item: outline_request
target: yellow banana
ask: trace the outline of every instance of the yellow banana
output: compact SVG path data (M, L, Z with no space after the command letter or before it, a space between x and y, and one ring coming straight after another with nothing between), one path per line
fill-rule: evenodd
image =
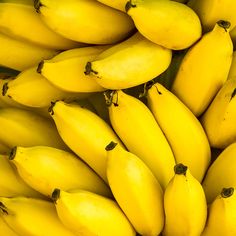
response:
M125 6L127 2L127 0L112 0L114 1L106 0L97 0L100 2L106 5L119 10L125 12Z
M223 84L227 79L232 59L233 49L232 41L230 37L228 28L230 23L226 21L218 21L211 32L206 33L193 47L188 50L183 59L171 89L174 94L197 116L200 116L205 110Z
M235 125L236 119L236 112L235 108L236 104L236 76L226 81L223 86L219 91L212 102L209 106L206 111L201 118L202 127L203 126L208 137L209 142L212 147L222 149L226 148L230 144L236 142L236 129Z
M15 3L19 4L20 2L20 4L31 5L32 6L33 5L33 1L31 0L1 0L1 3Z
M216 22L220 20L225 20L230 22L233 28L236 24L236 17L235 13L236 9L236 5L234 0L190 0L188 4L198 15L201 21L204 31L208 31L212 30Z
M112 142L106 146L108 160L107 163L107 176L110 188L117 202L137 232L141 235L155 236L160 234L164 226L163 191L159 183L148 167L134 154L125 150L119 144Z
M15 79L5 83L3 86L2 94L11 98L18 103L26 106L33 107L49 107L52 101L61 100L71 101L77 98L83 98L89 95L88 93L72 93L61 90L54 86L44 77L37 72L37 67L33 67L23 71L17 75Z
M50 197L52 193L55 188L59 188L63 190L77 189L80 188L103 195L109 197L111 196L111 192L102 179L91 169L75 155L69 152L54 148L45 146L22 147L18 147L13 148L9 156L9 160L15 165L19 174L24 181L30 186L34 189L43 194Z
M0 154L5 154L9 153L10 149L10 148L6 146L6 145L1 142L0 143Z
M7 236L17 236L19 235L15 233L5 222L1 216L0 219L0 231L2 235Z
M0 3L0 32L18 40L22 40L27 42L36 44L42 47L55 49L59 50L63 50L78 47L79 44L63 37L49 29L40 18L38 14L36 13L33 5L27 5L20 3Z
M48 59L54 56L58 53L56 50L50 49L45 48L37 46L36 45L21 41L11 38L5 35L0 33L0 43L1 47L0 60L0 64L1 66L8 67L15 70L21 71L25 69L33 66L38 63L44 59Z
M236 25L235 27L231 29L230 34L232 40L235 48L236 45Z
M107 182L106 171L107 160L105 148L108 143L112 140L116 142L120 143L119 139L115 133L112 129L104 120L94 113L87 109L75 104L68 104L62 101L58 101L50 106L50 113L55 123L59 133L64 141L68 146L73 151L93 169L103 180Z
M165 223L165 224L162 236L199 236L204 228L207 217L207 205L206 200L203 189L200 183L192 176L190 171L187 166L185 166L182 164L177 164L174 168L176 173L169 183L165 191L164 196Z
M201 124L199 121L189 109L172 93L159 83L154 83L152 87L148 89L147 94L148 105L153 114L165 135L171 147L175 157L176 163L185 163L188 167L194 177L200 182L201 182L210 163L211 159L211 152L209 143L207 137Z
M208 170L204 179L202 185L204 189L208 203L212 203L215 198L219 195L222 189L223 188L232 186L236 186L236 180L235 176L236 170L236 162L235 158L236 152L236 143L233 143L224 149L216 159L211 165Z
M11 148L15 146L30 146L41 145L50 146L61 149L68 149L60 137L53 122L49 119L39 115L32 111L16 108L11 107L7 108L0 108L0 122L1 126L0 133L0 140L7 146Z
M94 79L84 75L84 68L87 61L96 59L99 54L103 51L109 47L105 46L95 46L93 47L87 47L69 50L61 53L56 56L50 60L45 60L40 63L38 67L37 71L45 77L55 86L62 90L73 92L91 92L104 91L105 89L98 84Z
M29 186L21 179L16 170L11 164L8 159L7 155L4 155L0 154L0 196L3 197L10 197L21 196L38 198L42 198L44 197L40 193L33 189Z
M57 215L55 207L53 203L48 201L38 199L22 197L18 197L10 198L0 197L0 217L2 217L9 227L13 229L18 234L22 236L46 236L50 235L65 236L76 236L61 223Z
M236 51L234 51L233 54L232 61L228 76L228 79L232 78L236 78Z
M170 64L171 60L172 54L171 50L167 49L152 42L145 38L141 34L137 33L127 40L122 42L119 44L112 47L101 53L100 58L90 61L86 64L85 71L85 75L94 75L96 82L105 88L112 89L122 89L132 87L141 84L150 80L157 76L166 70Z
M129 0L126 5L126 10L128 15L130 15L134 22L136 27L142 35L157 44L173 50L181 50L189 47L198 40L201 36L202 31L201 27L201 23L196 13L189 7L184 4L177 2L173 1L159 0Z
M217 196L209 207L209 211L208 218L205 228L201 236L213 236L211 235L218 236L229 236L236 235L236 223L235 225L236 217L236 197L235 188L229 187L231 188L223 188L220 194Z
M135 236L136 234L133 228L128 220L115 201L109 199L99 195L87 191L81 190L73 193L69 193L58 189L55 189L52 195L52 199L54 200L58 215L63 224L75 233L76 235L91 236L99 235L104 236Z
M151 112L146 105L136 98L126 94L122 90L117 90L106 94L107 103L109 103L109 115L112 126L115 131L127 148L128 150L136 155L148 166L164 189L174 174L173 169L175 162L174 156L170 147L163 133Z
M124 13L109 7L94 0L63 0L59 1L55 0L35 0L34 2L36 10L40 15L43 21L53 30L66 38L84 43L95 44L110 44L118 42L122 40L128 36L134 28L133 21Z

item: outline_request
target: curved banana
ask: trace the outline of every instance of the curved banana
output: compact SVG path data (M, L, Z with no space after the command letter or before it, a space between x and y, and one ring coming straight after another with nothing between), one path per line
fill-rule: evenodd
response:
M225 236L229 236L236 235L236 224L235 226L236 213L235 208L236 210L236 197L235 188L231 187L229 188L223 188L221 192L214 200L209 207L209 214L207 222L204 230L201 236L220 236L224 235Z
M208 170L204 179L202 185L204 189L207 200L208 203L212 203L215 198L219 195L222 189L223 188L232 186L236 186L236 180L235 176L236 170L236 162L235 158L236 152L236 143L233 143L224 149L216 159L211 165Z
M44 59L48 59L54 56L58 53L56 50L40 47L36 45L21 41L11 38L5 35L0 33L0 43L1 47L0 60L0 65L16 70L21 71L30 67L34 66Z
M174 156L169 144L166 139L165 136L148 107L136 98L126 94L122 90L117 90L106 94L107 103L109 103L109 115L112 126L115 131L129 151L136 155L148 166L164 189L174 174L173 169L175 162Z
M9 236L20 236L14 232L6 223L3 219L4 218L0 217L0 231L2 235Z
M49 119L39 115L35 112L18 108L8 107L10 108L0 108L0 122L1 126L0 133L0 140L7 146L11 148L15 146L29 146L42 145L49 146L61 149L68 150L68 149L60 137L53 122Z
M18 234L23 236L36 235L46 236L46 235L69 236L75 236L75 234L65 227L60 221L53 203L48 201L37 199L32 198L20 197L8 198L0 197L0 217L2 217L9 227L13 229Z
M99 54L109 47L106 46L96 46L92 47L88 47L69 50L61 53L56 56L50 60L45 60L40 63L37 70L40 74L47 78L54 86L62 90L70 92L84 92L82 93L93 92L104 91L105 89L97 83L94 79L89 77L84 74L84 68L87 61L91 60L95 60Z
M18 103L26 106L33 107L49 107L51 102L59 100L71 101L75 99L83 98L90 95L87 93L76 93L66 92L61 90L54 86L44 77L37 72L37 67L33 67L23 71L17 75L14 79L7 82L3 85L2 94L9 97Z
M107 176L109 185L116 200L119 205L137 232L141 235L155 236L160 234L164 226L164 216L163 195L163 191L159 183L148 167L142 162L142 160L132 153L127 151L112 141L112 142L108 144L106 148L107 152Z
M63 37L48 28L40 18L38 14L36 13L33 5L27 5L20 3L4 3L0 2L0 32L7 35L12 38L39 45L39 46L58 50L64 50L81 46L77 43Z
M147 94L148 107L149 107L157 121L157 122L164 133L171 147L175 157L176 163L185 163L188 167L194 177L200 182L201 182L210 163L211 159L211 152L209 143L207 137L201 124L199 121L189 109L172 93L159 83L154 83L152 87L148 89Z
M35 0L34 2L36 11L40 14L42 20L53 30L66 38L76 41L91 44L110 44L119 42L128 36L134 28L133 22L128 15L98 2L94 0L63 0L59 1L55 0Z
M3 197L10 197L21 196L37 198L44 198L44 196L40 194L40 193L33 189L29 186L21 179L16 170L11 164L8 159L7 155L4 155L0 154L0 196Z
M150 40L157 44L173 50L181 50L189 47L197 41L201 36L202 32L201 23L196 13L189 7L184 4L177 2L173 1L159 0L129 0L126 5L126 10L128 15L130 15L134 22L136 27L140 33Z
M232 78L236 78L236 51L233 52L233 53L231 66L229 71L228 78L228 79Z
M236 9L236 5L234 0L226 0L222 1L216 0L189 0L188 4L198 15L201 21L204 31L209 31L213 29L216 22L220 20L225 20L230 22L233 28L236 24L236 17L235 13Z
M97 83L101 85L102 87L110 89L121 89L133 87L140 84L144 83L152 79L160 74L166 70L170 64L172 56L171 50L167 49L152 42L145 38L141 34L137 33L127 40L104 51L97 59L89 61L86 65L85 70L85 75L93 75Z
M106 5L119 10L125 12L125 6L127 2L127 0L112 0L114 1L106 0L97 0L100 2Z
M223 84L227 79L232 59L233 49L232 41L229 34L229 29L230 23L226 21L218 21L211 32L205 34L193 47L188 50L183 59L175 79L172 85L171 91L197 116L199 116L203 113Z
M52 195L52 199L54 200L58 216L63 224L77 235L90 236L94 235L109 236L135 236L136 234L132 226L124 214L121 210L116 202L112 200L88 191L80 190L76 192L72 193L67 192L57 189L55 189Z
M105 148L108 143L112 140L116 142L120 143L120 140L112 129L104 120L94 113L87 109L75 104L68 104L62 101L58 101L52 105L50 109L50 113L55 123L59 133L64 141L68 146L73 151L93 169L103 180L107 182L106 170L107 162L107 158Z
M227 80L217 94L201 118L202 127L203 126L208 137L209 142L212 147L221 149L225 148L232 143L236 142L236 129L235 125L236 119L236 108L235 110L236 102L236 76Z
M15 165L19 174L24 181L30 186L34 189L43 194L50 197L52 193L55 188L59 188L63 190L80 189L86 190L109 197L111 197L111 193L109 189L101 178L91 169L75 155L69 152L54 148L45 146L22 147L17 147L13 148L9 156L9 160Z
M165 224L162 236L200 236L204 228L207 217L207 205L206 200L203 189L201 185L191 174L187 166L185 166L182 164L177 164L174 168L175 172L174 176L169 183L165 191L164 196L165 223Z

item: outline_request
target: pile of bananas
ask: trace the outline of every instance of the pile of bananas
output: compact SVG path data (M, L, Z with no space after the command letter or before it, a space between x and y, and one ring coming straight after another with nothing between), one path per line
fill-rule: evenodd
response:
M97 236L132 236L136 235L153 236L236 236L236 53L233 48L236 43L236 0L175 0L1 0L0 5L0 212L0 235L7 236Z

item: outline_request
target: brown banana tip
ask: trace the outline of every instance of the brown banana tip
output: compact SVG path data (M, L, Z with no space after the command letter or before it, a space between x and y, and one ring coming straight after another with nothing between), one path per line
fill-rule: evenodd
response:
M34 7L37 13L40 13L40 9L43 5L40 0L34 0Z
M17 147L16 146L12 148L9 155L8 159L11 160L13 160L15 158L17 150Z
M227 198L233 195L234 191L234 188L232 187L228 188L223 188L221 192L221 196L224 198Z
M54 191L52 192L51 199L54 200L52 201L56 203L57 201L60 197L60 191L61 193L60 189L56 189L58 188L54 189Z
M133 8L137 6L136 5L131 3L131 0L127 2L125 6L125 9L126 13L131 9L129 8Z
M230 100L234 98L236 94L236 88L234 88L233 92L232 92Z
M0 203L0 211L4 214L8 215L7 207L1 202Z
M107 151L110 151L114 149L117 145L118 144L112 141L105 147L106 152Z
M2 95L5 96L9 87L8 86L8 82L4 83L4 84L2 88Z
M49 106L48 111L51 116L54 115L54 110L53 109L55 105L59 100L55 100L57 101L51 101L51 105Z
M38 65L37 69L37 73L41 74L42 72L43 67L44 65L44 61L42 60Z
M153 80L146 82L143 87L143 93L142 91L139 95L139 98L146 97L147 95L148 90L152 88L151 87L155 84L154 80Z
M90 75L92 73L96 75L97 73L98 75L98 72L93 70L92 67L92 62L87 62L87 65L86 63L84 74L86 75Z
M186 175L186 173L187 169L189 168L181 163L177 164L176 164L174 168L174 170L175 174L182 175Z
M227 29L229 29L231 25L232 24L228 21L223 20L219 20L217 23L220 27L224 28L227 33Z

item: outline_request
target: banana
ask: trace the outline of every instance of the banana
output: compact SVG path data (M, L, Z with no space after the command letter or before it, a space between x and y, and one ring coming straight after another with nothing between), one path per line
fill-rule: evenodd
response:
M236 5L234 0L190 0L188 4L198 15L201 21L203 29L205 32L213 29L216 22L220 20L225 20L230 22L233 28L236 24L236 17L235 13L236 9Z
M3 85L2 94L9 97L18 103L26 106L33 107L49 107L52 101L61 100L72 101L77 98L83 98L89 95L88 93L72 93L61 90L54 86L44 77L37 72L37 67L33 67L23 71L17 75L15 79L7 82Z
M173 167L175 165L175 161L173 153L163 133L151 112L146 105L136 98L126 94L120 90L105 93L107 102L110 106L108 107L110 120L113 128L129 151L136 155L148 166L164 189L174 174Z
M76 189L80 188L106 196L111 198L111 193L109 189L100 177L97 176L95 172L91 169L75 155L69 152L54 148L45 146L22 147L18 146L18 147L13 148L9 156L9 160L15 165L19 174L24 181L30 186L34 189L43 194L50 197L52 193L55 188L59 188L63 190L67 190Z
M39 13L41 18L52 30L66 38L76 41L91 44L109 44L116 43L124 39L133 31L134 27L133 21L124 13L93 0L63 0L59 1L55 0L34 0L35 10Z
M211 159L211 152L209 143L207 137L201 124L199 121L189 109L172 93L159 83L155 83L148 89L147 94L148 107L149 107L165 135L171 147L175 157L176 163L185 163L188 167L194 177L200 182L201 182L210 163Z
M235 125L236 119L236 113L235 109L236 103L236 76L226 81L223 86L219 91L209 106L204 114L202 115L201 120L202 125L208 137L209 142L212 147L221 149L225 148L232 143L236 142L236 129Z
M18 236L5 222L1 216L0 219L0 231L2 235L9 236Z
M160 234L164 226L164 216L163 195L163 191L159 183L148 167L134 154L125 150L119 144L112 142L107 145L106 149L108 158L107 165L107 176L109 185L116 200L119 205L137 232L141 235L155 236Z
M114 1L106 0L97 0L100 2L106 5L119 10L125 12L125 6L127 2L127 0L112 0Z
M4 155L0 154L0 196L3 197L10 197L21 196L37 198L44 198L44 196L40 194L40 193L33 189L29 186L21 179L13 165L9 162L7 155Z
M93 92L104 91L105 89L101 86L92 78L85 76L84 72L84 68L87 61L91 60L95 60L99 54L103 51L109 47L105 46L95 46L93 47L87 47L69 50L61 53L56 56L50 60L45 60L40 63L38 67L37 71L51 82L54 86L60 88L58 89L64 90L70 92Z
M42 47L54 49L59 50L64 50L80 46L80 44L72 41L63 37L49 29L40 18L38 14L36 13L33 5L27 5L20 3L0 3L0 32L7 35L12 38L35 44L36 44Z
M220 194L217 196L209 207L209 214L207 222L204 230L201 236L220 236L224 235L225 236L229 236L236 235L236 227L235 223L236 217L236 197L235 188L229 187L231 188L223 188Z
M230 34L232 40L235 48L236 45L236 25L235 27L231 29Z
M172 85L171 91L197 116L200 116L205 110L223 84L227 79L232 59L233 49L232 41L229 34L229 29L230 23L222 20L217 22L213 30L203 35L203 37L192 47L188 50L183 59L178 71L175 79Z
M228 79L233 78L235 78L236 76L236 51L234 51L233 54L232 61L228 76Z
M65 226L75 233L76 235L91 236L99 235L104 236L135 236L136 234L132 226L124 214L121 210L116 202L112 200L96 194L87 191L81 190L73 193L69 193L58 189L55 189L52 195L52 199L54 200L58 216Z
M87 109L75 104L68 104L62 101L58 101L50 106L50 113L55 123L59 133L64 141L68 146L73 151L93 169L103 180L107 182L106 169L107 158L105 148L108 143L112 140L116 142L120 143L120 140L112 129L104 120L94 113Z
M26 5L31 5L32 6L33 5L33 1L31 0L1 0L1 3L15 3L20 4L18 3Z
M204 189L208 203L212 203L215 198L219 195L222 189L223 188L232 186L236 186L236 180L235 176L236 170L236 163L235 159L236 151L236 143L233 143L224 149L219 155L209 168L203 181L202 185Z
M201 24L199 18L195 12L189 7L184 4L177 2L173 1L159 0L129 0L126 5L127 14L131 16L138 31L147 38L157 44L173 50L181 50L189 47L193 44L200 38L202 33Z
M141 34L137 33L131 37L127 40L120 43L108 49L102 53L98 59L92 60L87 62L85 69L85 75L93 75L97 83L101 85L102 87L110 89L121 89L133 87L140 84L144 83L152 79L162 73L167 69L170 64L172 56L171 50L167 49L152 42L145 38Z
M18 234L22 236L46 236L50 235L65 236L76 236L70 230L63 226L59 219L55 208L53 203L48 201L38 199L22 197L18 197L10 198L0 197L0 214L9 227L13 229Z
M40 145L51 146L56 148L68 150L68 149L60 137L53 122L49 119L39 115L33 111L25 110L17 108L10 107L8 108L0 108L0 122L1 126L0 133L0 140L7 146L11 148L15 146L31 146Z
M203 189L200 183L192 176L190 171L187 166L180 163L174 167L175 173L174 177L172 178L167 187L164 194L165 225L162 235L165 236L199 236L204 228L207 217L207 205L206 200Z
M0 143L0 154L7 154L10 150L10 148L6 146L6 145L1 142Z

